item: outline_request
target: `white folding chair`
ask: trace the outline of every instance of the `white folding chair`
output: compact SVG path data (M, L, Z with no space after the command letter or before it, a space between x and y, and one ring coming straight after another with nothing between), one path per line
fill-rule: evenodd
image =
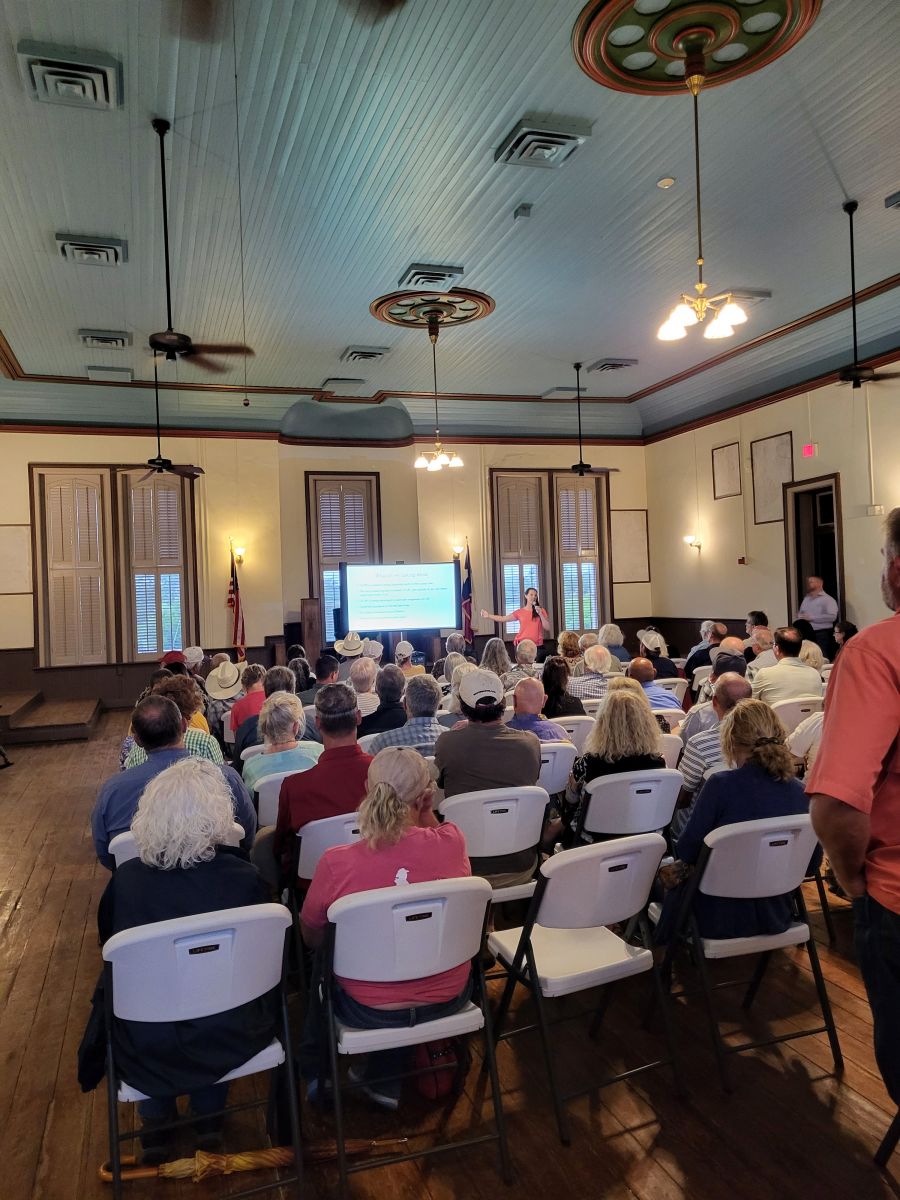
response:
M822 697L807 696L788 700L778 701L772 704L772 708L784 725L788 733L792 733L801 722L814 713L823 711L824 701Z
M512 720L515 715L515 710L513 705L509 703L505 708L502 720L504 724L508 724Z
M586 740L595 723L594 718L589 716L570 716L553 718L553 723L558 725L564 729L571 742L575 745L577 753L581 755Z
M262 827L276 824L281 786L285 778L299 772L293 771L272 773L257 780L255 787L257 797L258 827Z
M582 700L582 705L586 714L595 716L604 702L605 697L601 698L590 698Z
M550 802L549 793L541 786L498 788L460 794L440 802L441 815L459 827L464 834L468 855L475 858L493 857L532 849L537 859L545 815ZM536 886L533 880L523 884L492 889L492 904L530 898Z
M347 1174L389 1163L409 1161L447 1150L447 1141L400 1155L394 1154L348 1163L345 1150L343 1108L339 1072L339 1057L413 1046L438 1039L461 1037L483 1030L485 1061L490 1073L495 1131L454 1141L456 1148L497 1140L502 1178L510 1184L511 1171L496 1062L490 1010L480 961L481 949L491 891L488 881L477 878L459 878L358 892L342 897L329 906L323 977L327 1035L333 1089L336 1143L341 1197L347 1196ZM389 1028L356 1028L343 1024L334 1013L335 976L372 982L397 982L426 978L449 970L471 961L474 980L473 999L449 1017Z
M685 720L686 714L681 708L674 708L657 709L653 709L654 717L660 716L664 719L670 731L676 728Z
M684 748L684 744L679 736L672 733L660 734L660 752L664 758L666 767L672 769L677 768L678 762L681 754Z
M139 850L132 831L128 830L116 835L109 843L108 850L114 859L116 867L120 867L123 863L139 856ZM245 835L244 827L233 821L231 829L223 844L234 847L239 846Z
M693 670L692 690L696 693L699 688L710 676L713 670L712 666L701 666Z
M811 1035L827 1033L836 1071L842 1070L843 1060L815 944L810 932L802 887L817 842L808 813L740 822L719 827L707 835L692 877L688 880L676 920L675 933L667 948L664 972L668 979L679 935L689 936L703 991L722 1085L727 1092L733 1090L726 1066L726 1055ZM713 989L707 966L708 960L756 954L761 955L743 998L743 1008L750 1009L773 951L805 944L824 1020L824 1025L737 1044L723 1042L713 1004ZM749 902L790 895L796 907L796 918L780 933L716 939L702 937L692 905L698 892L711 897Z
M327 849L340 845L347 845L360 839L357 812L324 818L309 822L300 828L297 833L300 844L297 875L300 880L311 880L319 861Z
M597 777L585 784L586 803L582 804L574 833L577 838L584 834L621 837L663 830L670 824L684 778L678 770L667 769L635 771Z
M683 701L688 688L688 680L679 678L664 678L656 680L659 686L674 694L680 705Z
M241 753L240 758L242 762L246 762L251 758L263 753L265 749L264 742L256 745L252 745L244 749Z
M671 1064L680 1091L667 999L651 950L630 944L607 926L636 919L649 946L646 905L666 845L662 836L653 833L567 850L552 857L542 864L538 884L524 926L489 934L488 947L506 968L509 976L496 1015L497 1039L506 1038L535 1027L501 1031L517 981L527 988L534 1000L560 1139L565 1145L571 1142L564 1104L570 1099L651 1068ZM662 1003L669 1054L666 1059L656 1060L567 1093L560 1092L554 1049L550 1041L545 999L565 996L599 986L604 988L590 1027L591 1038L598 1032L609 1000L612 983L645 972L652 972L656 997Z
M233 745L235 741L235 732L232 726L232 713L230 709L225 714L223 720L223 741L227 744Z
M684 668L686 664L686 658L676 657L671 659L674 665L680 669Z
M538 785L551 795L564 791L578 752L575 746L569 742L549 742L540 742L541 766Z
M361 750L366 753L370 753L369 747L370 747L376 738L380 736L380 733L371 733L358 738L358 744Z
M117 1101L133 1103L150 1098L121 1076L115 1055L115 1020L148 1023L194 1021L236 1009L278 987L281 999L278 1033L263 1050L208 1084L227 1082L263 1071L280 1070L285 1072L295 1170L289 1179L274 1180L265 1191L295 1184L297 1196L301 1196L302 1158L296 1083L284 985L285 935L291 916L282 904L262 903L132 927L111 937L103 946L107 1033L106 1046L110 1152L115 1200L122 1196L120 1143L137 1137L139 1133L119 1133ZM173 1129L191 1122L191 1116L171 1122ZM261 1190L256 1187L234 1195L248 1196ZM255 1103L267 1106L268 1098Z

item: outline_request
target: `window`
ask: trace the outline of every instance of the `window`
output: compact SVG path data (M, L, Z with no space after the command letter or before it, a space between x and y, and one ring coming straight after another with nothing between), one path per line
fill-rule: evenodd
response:
M340 579L339 566L341 562L369 563L381 560L380 521L377 474L337 475L307 473L307 500L310 528L310 573L312 593L320 599L325 643L332 643L335 638L334 611L340 607Z
M598 511L596 478L557 473L554 477L556 492L557 548L560 574L563 628L576 631L597 630L599 626L600 565L597 520Z
M541 474L497 472L494 476L495 543L497 550L500 584L499 611L505 614L521 607L526 588L535 587L546 606L547 598L542 596L546 577L544 562L545 530L544 526L545 482ZM505 624L505 633L513 635L519 626L513 622Z
M165 474L143 479L145 469L98 467L31 467L36 530L37 649L39 666L69 666L158 659L168 649L181 649L193 639L195 619L193 599L194 564L193 495L191 482Z

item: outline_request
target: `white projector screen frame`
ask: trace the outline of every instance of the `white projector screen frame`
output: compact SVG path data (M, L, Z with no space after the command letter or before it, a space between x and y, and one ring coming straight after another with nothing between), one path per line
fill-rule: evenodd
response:
M351 630L361 633L411 632L461 627L460 586L459 562L399 564L373 564L340 563L341 602L341 623L344 635Z

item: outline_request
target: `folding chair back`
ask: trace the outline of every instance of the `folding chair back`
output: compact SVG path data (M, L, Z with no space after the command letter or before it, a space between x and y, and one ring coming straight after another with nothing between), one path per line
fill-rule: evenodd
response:
M806 877L811 857L817 845L809 814L803 814L747 821L722 826L708 834L705 840L710 852L698 889L711 896L746 899L767 898L794 892Z
M258 799L258 823L260 827L274 825L277 820L278 808L281 785L286 777L299 772L293 771L287 771L265 776L258 780L255 788Z
M265 749L264 743L260 743L245 748L241 753L240 758L242 762L246 762L251 758L259 755L263 753Z
M672 707L663 709L653 709L654 717L660 716L664 719L670 731L680 725L684 720L686 715L681 708Z
M512 720L515 715L515 710L513 704L508 704L505 708L502 720L504 724L508 724Z
M380 733L371 733L358 738L358 744L361 750L366 753L371 753L369 748L375 739L380 736Z
M578 755L576 747L570 742L547 742L540 742L541 766L538 785L551 795L562 792L565 788L575 760Z
M103 959L112 965L114 1016L127 1021L172 1022L197 1019L232 1010L261 996L280 984L285 932L291 921L289 910L281 904L263 903L138 926L113 935L103 946Z
M118 867L128 860L138 857L140 852L132 832L128 830L117 835L110 841L108 849ZM225 845L235 847L239 846L244 837L245 832L242 826L233 821L231 829L224 842Z
M772 706L773 710L778 716L790 734L800 723L812 714L823 710L824 702L822 697L810 696L775 702Z
M524 786L491 789L460 794L441 801L440 812L445 819L457 825L464 834L468 855L478 858L510 854L536 847L540 841L545 813L550 799L547 790L539 786Z
M656 681L660 687L674 694L679 703L683 702L686 693L688 688L688 680L681 678L664 678Z
M646 833L573 849L552 856L540 868L547 881L536 918L538 925L547 928L594 928L628 920L644 908L666 847L665 839L658 833Z
M595 723L594 718L590 716L570 716L553 718L553 723L563 728L569 738L575 746L577 753L581 755L586 740Z
M693 670L692 688L696 692L703 683L707 681L712 673L712 666L701 666Z
M485 913L491 897L490 883L476 876L369 890L341 897L328 908L328 919L335 927L333 966L336 975L371 982L393 982L430 977L470 961L480 950Z
M299 829L297 835L300 840L300 851L298 865L298 877L305 880L311 880L319 861L327 849L340 845L347 845L360 839L357 812L324 818L307 823Z
M602 698L590 698L582 700L582 705L587 715L595 716L606 697Z
M684 744L679 736L671 733L660 734L660 752L664 758L667 769L676 769L681 754L684 748Z
M651 770L627 772L597 778L585 784L585 793L589 798L582 826L584 832L621 836L647 833L662 829L671 822L683 780L680 771L666 768L661 770Z

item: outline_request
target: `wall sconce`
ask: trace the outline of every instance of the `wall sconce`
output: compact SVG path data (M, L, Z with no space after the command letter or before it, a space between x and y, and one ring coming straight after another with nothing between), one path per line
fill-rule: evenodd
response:
M699 552L701 549L701 540L695 535L692 534L683 536L683 540L685 544L695 549Z
M233 550L235 561L238 565L242 565L244 561L244 556L246 552L246 548L241 545L233 545Z
M459 558L463 554L465 547L458 545L453 545L452 550L454 557Z

